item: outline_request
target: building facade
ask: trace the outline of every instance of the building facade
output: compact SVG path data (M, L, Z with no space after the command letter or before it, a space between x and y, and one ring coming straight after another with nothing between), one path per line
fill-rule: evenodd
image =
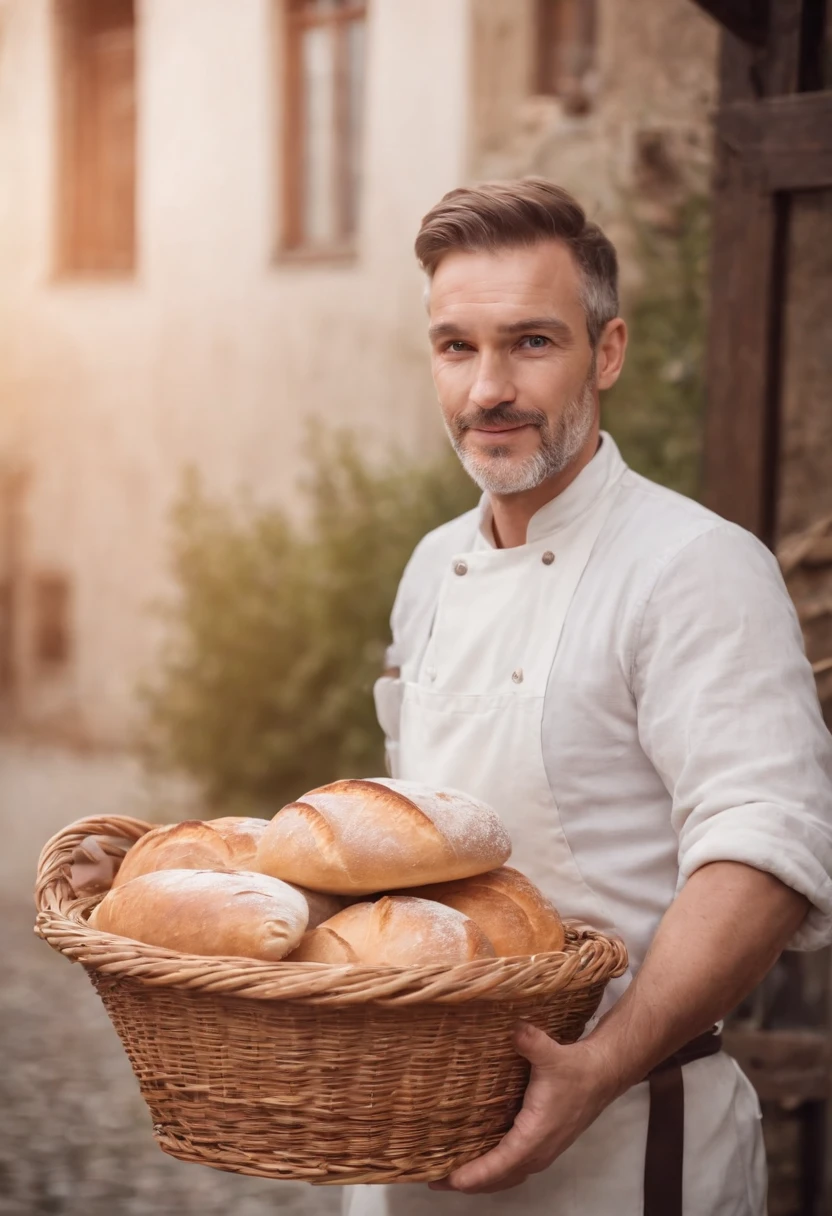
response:
M715 89L716 30L689 0L366 0L0 0L0 702L6 722L104 744L128 742L135 721L135 684L152 664L160 628L151 606L166 594L167 519L186 467L197 467L210 491L293 503L308 436L348 427L379 457L392 445L427 456L441 440L427 360L420 280L410 249L421 216L444 191L467 180L541 173L573 189L622 246L627 281L637 281L637 266L626 257L634 212L658 219L679 191L706 179L709 162L708 118Z

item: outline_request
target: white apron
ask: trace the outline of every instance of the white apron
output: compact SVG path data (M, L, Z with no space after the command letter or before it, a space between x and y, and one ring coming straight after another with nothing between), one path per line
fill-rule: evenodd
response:
M513 549L495 550L477 530L469 550L451 556L438 596L432 627L429 612L424 637L406 660L399 680L384 678L376 687L376 701L393 776L466 791L494 805L514 841L511 863L531 877L567 917L577 917L602 929L614 929L608 909L584 880L569 847L545 771L541 741L544 698L567 611L598 536L615 501L619 472L592 506L552 541L544 537ZM347 1188L343 1204L347 1216L642 1216L644 1161L649 1103L646 1082L617 1100L552 1167L518 1187L498 1194L467 1196L410 1185ZM722 1054L686 1066L685 1216L760 1216L764 1211L765 1174L758 1126L759 1104L736 1065ZM620 995L632 977L628 975L611 985L605 1007Z

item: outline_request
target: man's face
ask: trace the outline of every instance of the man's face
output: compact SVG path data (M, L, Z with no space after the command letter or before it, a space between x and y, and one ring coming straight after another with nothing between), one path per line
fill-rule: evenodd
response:
M512 248L495 252L453 252L442 258L431 283L429 310L433 374L448 434L466 469L481 488L496 494L511 494L533 489L568 466L597 428L598 402L595 358L589 341L579 272L566 246L552 239L528 248Z

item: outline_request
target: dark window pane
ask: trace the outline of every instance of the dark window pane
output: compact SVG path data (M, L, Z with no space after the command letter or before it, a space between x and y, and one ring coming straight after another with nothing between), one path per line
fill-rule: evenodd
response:
M34 647L36 660L41 664L56 665L65 663L70 655L70 627L69 622L70 600L70 588L66 578L58 574L43 574L36 578L34 584Z

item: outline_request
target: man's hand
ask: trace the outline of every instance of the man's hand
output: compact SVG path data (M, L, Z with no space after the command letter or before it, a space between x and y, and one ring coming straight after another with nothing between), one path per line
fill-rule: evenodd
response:
M568 1046L559 1045L540 1030L526 1023L519 1023L513 1037L515 1048L533 1065L522 1108L511 1129L496 1147L484 1156L457 1169L446 1180L430 1184L433 1189L459 1191L470 1194L500 1191L521 1184L529 1175L545 1169L579 1137L616 1095L616 1086L601 1054L593 1049L588 1041Z
M505 1189L546 1168L565 1151L615 1098L643 1079L655 1065L727 1015L763 978L807 915L808 900L768 874L737 862L715 862L696 870L665 914L640 972L619 1001L584 1041L561 1047L536 1028L523 1024L515 1033L515 1048L533 1064L523 1106L509 1132L492 1152L459 1168L433 1188L479 1193Z

